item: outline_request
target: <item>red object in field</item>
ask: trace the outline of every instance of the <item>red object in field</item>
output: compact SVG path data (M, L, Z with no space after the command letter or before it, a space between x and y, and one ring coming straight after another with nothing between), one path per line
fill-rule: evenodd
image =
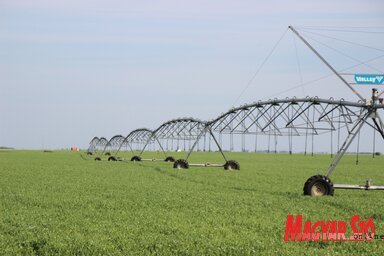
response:
M77 147L71 147L71 151L78 151L81 150Z

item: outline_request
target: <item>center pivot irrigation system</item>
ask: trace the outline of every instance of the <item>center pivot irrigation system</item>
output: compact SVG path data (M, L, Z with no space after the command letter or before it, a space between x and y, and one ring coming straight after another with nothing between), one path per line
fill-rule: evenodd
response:
M373 186L369 180L368 180L365 185L338 184L333 184L329 178L329 177L335 169L343 156L364 125L367 125L371 127L380 134L384 140L384 125L378 111L380 109L384 109L384 105L379 102L377 90L373 88L371 100L366 102L359 102L358 104L348 103L344 106L345 110L353 111L354 108L356 112L343 113L340 117L347 118L345 124L348 131L348 135L339 150L336 156L326 172L326 175L318 175L310 177L306 182L303 189L305 195L333 195L335 188L344 189L354 189L377 190L384 190L384 186ZM333 109L341 107L336 105ZM333 115L334 110L331 110Z
M133 131L125 138L120 135L113 137L109 142L104 138L93 137L87 154L97 151L102 151L101 155L110 150L115 149L115 154L107 160L124 160L116 156L122 147L127 146L134 152L131 145L136 142L143 146L140 153L132 157L131 161L157 160L173 162L173 168L186 169L192 166L219 166L228 169L239 170L241 165L236 161L227 159L222 148L221 135L229 135L230 141L230 148L233 149L233 135L241 135L242 148L245 152L245 135L254 134L257 142L257 135L272 136L287 136L289 140L289 153L292 154L292 138L296 136L305 136L305 141L313 136L327 133L332 135L336 132L340 144L340 131L346 134L345 139L338 148L337 153L324 175L315 175L306 180L304 187L304 195L318 196L334 194L334 189L349 189L384 190L384 186L378 186L372 185L370 179L363 185L341 184L332 184L330 177L349 147L359 134L364 126L372 127L384 140L384 124L379 114L384 108L383 99L379 97L384 94L373 88L369 99L363 98L342 75L335 70L291 25L289 29L328 67L358 98L357 102L329 99L323 99L316 97L276 99L265 101L260 101L231 109L215 119L207 121L191 118L181 118L168 121L153 131L146 129L138 129ZM225 164L213 164L209 163L197 164L188 163L189 158L193 151L198 151L199 141L204 137L204 152L207 137L214 142L225 161ZM164 154L165 159L147 158L142 158L142 154L150 144L157 144ZM181 148L180 144L184 144L184 149L187 153L185 158L176 160L171 156L166 155L165 145L172 144L172 148L176 142L177 150ZM188 152L185 148L187 140L190 146Z
M99 141L99 138L98 137L94 137L90 142L89 145L90 145L87 151L87 155L93 155L93 153L96 149L97 145Z
M139 155L136 155L131 158L131 161L157 161L174 162L174 168L183 169L187 169L191 166L218 167L224 167L224 169L232 169L239 170L240 166L236 161L227 159L216 138L213 134L210 127L210 123L202 121L198 119L190 118L178 118L165 122L150 134ZM194 151L202 137L206 138L206 134L209 134L213 139L226 162L223 164L213 164L209 163L193 164L188 163L188 159L192 152ZM184 152L186 143L189 142L190 148L185 158L176 160L173 156L166 156L165 145L169 148L169 144L173 145L177 143L177 150L179 150L184 143ZM149 158L142 158L142 155L147 147L151 143L156 143L164 154L165 159Z
M91 141L90 146L88 150L88 155L92 155L92 150L98 147L103 147L102 152L94 159L97 161L105 160L112 161L122 161L125 159L117 156L120 151L124 148L129 148L134 154L134 146L150 143L154 141L151 138L153 132L145 128L141 128L135 130L131 132L125 137L121 135L117 135L112 137L107 143L105 139L101 140L96 137ZM106 160L101 157L104 155L109 157Z
M111 157L111 152L116 151L120 146L124 140L126 138L121 135L115 135L105 144L103 149L99 156L94 159L98 161L103 160L101 157L105 155L106 156L110 156L108 159L109 160L114 159L112 155Z
M103 153L105 148L108 143L108 141L107 139L103 137L99 138L97 137L95 137L91 140L90 145L87 151L87 155L101 154Z
M345 140L327 171L325 175L316 175L311 177L305 182L303 190L305 195L321 196L324 195L334 195L334 188L343 189L354 189L377 190L384 190L384 186L372 186L370 180L367 181L365 185L337 184L332 183L329 177L335 169L345 153L364 125L369 125L379 133L384 140L384 124L379 114L378 110L384 108L383 99L379 98L384 92L379 93L377 89L372 89L372 94L370 99L366 99L359 94L344 77L335 70L297 31L296 29L289 25L289 29L314 53L338 78L358 97L361 102L356 105L351 103L347 105L350 108L355 107L359 113L354 120L350 120L352 125L348 128L348 134Z

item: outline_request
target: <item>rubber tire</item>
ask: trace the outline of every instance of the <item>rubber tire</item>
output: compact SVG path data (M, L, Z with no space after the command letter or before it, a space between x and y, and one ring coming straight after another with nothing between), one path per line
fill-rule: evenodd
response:
M117 161L117 160L114 156L110 156L108 159L108 161Z
M101 158L100 157L96 157L95 160L96 161L101 161Z
M224 169L227 170L240 170L240 165L237 161L233 160L228 160L224 165Z
M141 161L141 157L139 156L133 156L131 159L131 161Z
M112 154L110 152L106 152L105 154L106 156L110 156Z
M189 168L189 164L187 160L183 159L179 159L175 161L173 167L173 168L180 169L187 169Z
M334 189L333 184L330 179L326 176L322 175L315 175L311 177L305 182L303 190L304 194L304 195L313 196L333 196L334 194ZM315 185L319 186L321 186L317 189L318 193L317 195L314 186L317 186ZM320 188L322 188L325 191L320 191Z
M175 158L171 156L167 156L169 157L166 157L164 161L167 162L175 162Z
M87 152L87 155L93 155L93 153L91 152Z

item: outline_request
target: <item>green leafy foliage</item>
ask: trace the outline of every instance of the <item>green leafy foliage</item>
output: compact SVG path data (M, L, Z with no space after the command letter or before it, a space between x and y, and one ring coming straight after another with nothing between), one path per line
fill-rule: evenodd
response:
M79 152L54 151L50 153L35 151L0 151L0 255L7 255L257 255L384 255L384 239L368 242L284 242L285 221L288 214L301 214L305 220L344 220L347 224L353 215L359 214L362 219L373 217L377 234L384 234L384 208L383 191L364 191L336 190L333 197L313 197L303 196L303 185L307 178L315 174L324 174L332 159L327 155L304 156L298 155L239 153L228 153L228 158L236 160L241 164L241 171L226 171L221 167L192 167L186 170L173 169L171 162L94 161L94 156L80 156ZM353 155L347 155L330 178L336 183L364 184L366 179L370 177L374 184L384 184L384 157L360 156L358 166ZM219 153L193 153L189 163L224 163ZM147 157L160 158L164 156L154 152L146 152ZM178 159L184 157L184 153L166 153Z

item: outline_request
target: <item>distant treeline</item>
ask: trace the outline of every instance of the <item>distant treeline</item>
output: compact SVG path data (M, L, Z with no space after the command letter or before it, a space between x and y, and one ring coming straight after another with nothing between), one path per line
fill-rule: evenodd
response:
M11 147L0 146L0 150L5 149L10 150L11 149L15 149Z

